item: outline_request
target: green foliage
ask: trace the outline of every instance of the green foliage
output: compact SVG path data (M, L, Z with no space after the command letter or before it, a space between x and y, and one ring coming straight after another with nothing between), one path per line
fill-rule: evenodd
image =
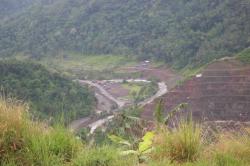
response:
M109 138L115 143L116 143L128 146L126 147L128 148L124 148L126 149L120 152L122 153L119 153L123 156L134 155L136 155L140 162L144 161L148 159L145 155L151 152L153 148L152 146L153 144L154 132L147 132L143 137L141 141L139 142L138 147L137 149L131 149L131 147L133 144L134 143L130 143L122 138L114 135L110 135Z
M114 135L109 135L108 138L113 142L118 144L122 144L127 146L131 146L131 144L126 140L118 136Z
M111 70L122 65L127 65L132 63L132 60L125 56L111 55L86 55L78 54L73 52L69 52L64 55L60 55L53 57L46 56L40 60L41 62L42 63L52 67L61 68L65 70L71 70L94 71L99 72L107 70Z
M182 110L186 108L187 106L187 104L185 103L181 103L183 104L180 104L177 106L172 110L170 111L172 112L168 113L167 117L164 119L165 124L168 125L171 119L178 113Z
M133 58L130 58L126 56L110 55L84 55L73 52L68 52L64 54L66 55L50 56L46 56L40 59L39 60L38 62L49 68L51 68L57 71L65 74L76 79L83 79L96 80L120 78L127 78L129 77L138 78L138 73L132 73L134 74L124 72L117 70L116 69L122 66L132 65L135 63ZM23 55L16 55L15 58L22 59L23 60ZM28 56L24 56L28 59L29 57Z
M146 84L143 86L142 87L134 97L135 97L135 101L136 103L144 100L148 98L156 93L158 89L158 86L156 82L154 81L150 82L152 83Z
M89 137L90 129L88 128L84 128L80 129L77 133L77 137L83 141L88 142L89 141Z
M131 143L133 147L137 145L134 144L137 144L141 137L145 134L144 127L145 123L143 123L139 117L134 117L136 116L135 114L130 112L125 111L115 116L115 118L109 124L106 132L110 134L108 135L116 135L127 140ZM140 111L136 108L133 108L132 112L135 111ZM130 115L133 114L132 116Z
M250 48L248 48L244 50L237 55L237 58L244 63L249 64L250 62Z
M45 0L38 0L27 3L31 0L26 0L23 4L16 0L12 0L12 4L5 0L0 5L0 9L6 9L6 11L0 12L0 16L4 17L0 22L0 56L7 56L22 53L38 58L45 55L66 55L69 51L81 54L112 54L135 55L139 59L143 59L152 58L167 62L177 68L181 68L189 64L197 65L206 63L214 59L233 54L249 46L250 42L249 37L250 28L249 13L250 4L248 0L224 0L220 1L216 0L183 0L173 1L159 0L155 1L151 0L146 1L130 0L129 1L101 0L96 1L92 0L55 0L51 1ZM17 9L13 4L19 4ZM8 17L7 16L11 13L16 13ZM13 12L16 10L22 12Z
M62 127L58 127L53 129L47 134L44 134L43 132L39 134L30 132L32 133L26 135L30 138L23 138L28 141L27 145L27 149L24 151L25 155L25 156L29 161L31 163L35 165L44 165L48 166L53 165L62 165L67 162L69 162L74 158L75 158L78 153L83 146L80 141L76 140L73 134L68 131Z
M163 116L164 106L163 99L159 99L161 100L158 102L154 112L154 117L156 121L156 122L162 124L164 121L164 114Z
M141 143L140 141L138 151L141 153L145 153L146 151L148 152L151 148L152 150L152 146L154 137L155 134L152 132L147 132L143 137Z
M81 86L63 77L58 74L50 72L43 67L43 66L27 62L13 61L0 61L0 85L3 90L3 93L7 93L6 96L13 96L20 100L24 100L30 102L30 106L33 113L37 116L44 118L53 117L57 119L63 118L63 122L68 122L73 119L77 117L81 117L88 116L94 104L94 97L87 88Z
M235 133L218 133L218 140L210 144L203 144L204 139L201 134L201 128L197 126L191 121L184 121L180 123L178 128L169 130L170 129L154 132L147 132L133 149L122 143L126 140L117 136L112 136L112 140L123 145L121 148L112 145L92 146L84 145L71 133L63 127L58 125L50 127L46 124L31 121L28 117L28 108L23 104L19 102L10 100L6 101L1 98L0 101L0 166L7 166L39 165L46 166L136 166L140 165L155 166L245 166L249 165L250 144L249 129L246 129L246 134L235 135ZM145 163L139 164L138 160Z
M237 160L235 157L228 154L218 154L215 156L215 160L216 166L244 166L247 164L243 162L245 161L243 161Z
M129 90L129 94L128 98L134 99L133 100L135 104L136 104L148 98L156 93L158 89L157 83L154 81L153 81L149 83L128 83L126 82L122 84L123 88Z
M0 153L0 165L39 165L49 166L53 165L58 166L64 165L72 160L78 152L83 145L79 141L74 138L73 134L68 131L62 127L50 128L44 124L41 124L30 121L27 117L27 108L23 104L13 101L9 101L7 102L0 98Z
M159 132L160 138L156 136L156 140L154 146L156 146L156 150L153 155L157 158L165 158L173 162L180 162L195 161L199 157L201 150L202 142L201 133L201 129L195 125L192 121L184 121L182 122L181 122L176 130L172 132L167 130L163 130L160 134Z
M93 147L89 149L87 149L74 161L74 165L77 166L125 166L132 165L130 166L136 165L135 159L133 157L127 156L127 157L119 155L119 149L115 148L111 146L102 146L100 147Z
M58 125L53 128L49 127L45 124L30 121L25 113L27 113L26 107L22 104L16 102L10 101L7 102L1 99L0 100L0 166L7 166L39 165L44 166L70 166L68 165L77 166L121 166L136 165L135 157L131 156L127 156L127 157L119 155L119 149L110 146L94 147L89 147L85 146L70 132L65 128Z

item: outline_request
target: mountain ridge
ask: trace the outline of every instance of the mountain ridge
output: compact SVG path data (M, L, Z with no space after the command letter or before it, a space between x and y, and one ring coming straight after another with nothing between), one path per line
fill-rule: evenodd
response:
M250 2L246 0L234 1L236 0L221 0L203 1L193 0L187 1L181 0L177 2L158 0L139 0L122 1L102 0L98 1L88 0L79 0L75 1L67 0L60 1L56 0L40 0L32 6L27 8L20 14L10 20L0 22L0 56L10 56L21 52L36 57L40 57L48 55L63 54L68 51L73 51L85 54L120 54L134 56L140 59L145 59L152 58L162 60L176 68L182 68L188 65L196 66L207 63L214 59L232 55L250 46Z

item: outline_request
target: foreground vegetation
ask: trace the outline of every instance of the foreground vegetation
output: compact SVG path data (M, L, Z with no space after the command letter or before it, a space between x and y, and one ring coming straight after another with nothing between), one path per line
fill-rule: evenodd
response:
M64 118L64 121L67 122L77 117L84 117L90 115L91 111L95 103L95 99L93 95L88 88L79 85L64 77L57 73L50 72L41 65L28 62L16 61L0 61L0 84L2 91L0 92L6 96L11 96L21 100L24 100L28 102L31 110L34 115L43 119L52 117L53 118Z
M128 157L124 158L118 154L118 150L109 146L93 147L89 147L79 140L71 133L66 129L57 124L53 128L45 124L31 121L28 117L27 107L20 103L8 100L6 101L0 98L0 161L0 165L5 166L25 165L60 166L64 165L87 166L123 166L133 164L133 158Z
M208 139L212 134L205 135L201 127L196 125L191 121L182 121L177 128L173 130L169 130L162 126L153 131L145 133L145 136L136 143L132 143L116 136L109 136L114 143L104 144L99 146L89 145L81 141L66 129L58 125L51 127L44 123L34 122L29 119L29 114L26 105L16 101L0 99L0 165L6 166L25 165L41 165L45 166L56 165L60 166L64 165L89 166L134 166L138 165L145 166L174 166L176 165L185 166L246 166L250 164L250 139L246 132L239 135L230 133L214 133L214 139Z

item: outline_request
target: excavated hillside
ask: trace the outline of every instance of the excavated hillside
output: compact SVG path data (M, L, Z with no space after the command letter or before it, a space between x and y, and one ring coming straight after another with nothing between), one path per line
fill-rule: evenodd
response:
M230 120L235 121L241 121L243 122L250 121L250 65L244 65L240 62L236 60L232 59L226 59L216 61L207 66L201 73L184 82L183 84L179 85L171 90L166 95L162 97L164 101L164 113L166 114L172 109L181 103L188 103L188 107L182 112L192 112L193 117L198 120L215 121L226 121ZM153 104L147 105L144 107L144 111L141 116L145 119L152 119L153 115L153 111L157 102L156 100Z

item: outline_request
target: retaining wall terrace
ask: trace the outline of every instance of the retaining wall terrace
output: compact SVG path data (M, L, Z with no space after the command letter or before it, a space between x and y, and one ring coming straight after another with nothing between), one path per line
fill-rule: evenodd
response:
M225 61L217 61L207 66L203 71L201 77L194 77L186 81L182 84L177 86L171 90L165 95L161 98L164 100L165 115L166 114L179 104L182 103L188 103L188 106L186 110L183 110L184 113L192 112L193 118L201 120L222 120L245 121L250 121L250 65L244 65L239 62L235 60L229 60ZM156 100L154 103L149 104L144 107L144 112L140 115L145 119L153 119L153 111L157 102Z

